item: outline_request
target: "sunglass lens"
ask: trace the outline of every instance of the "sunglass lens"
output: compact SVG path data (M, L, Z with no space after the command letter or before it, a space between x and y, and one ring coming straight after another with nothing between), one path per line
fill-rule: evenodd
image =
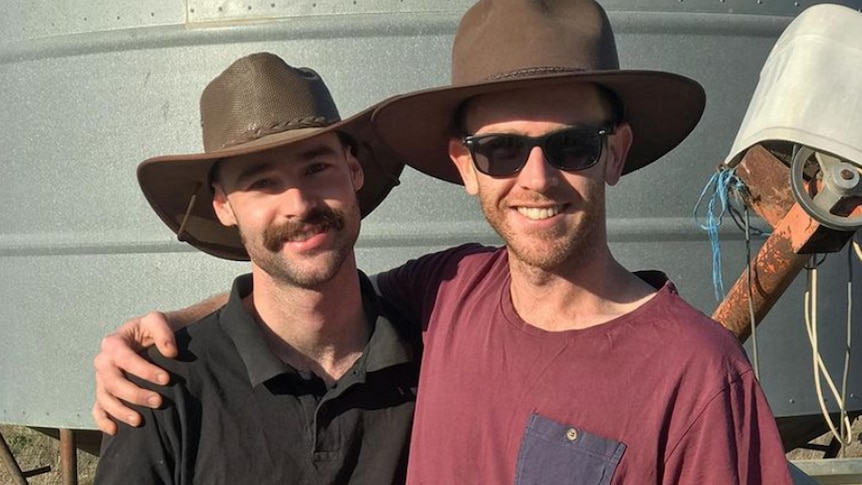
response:
M558 168L571 171L586 169L596 163L601 153L602 145L601 136L593 129L572 129L559 132L549 137L545 143L546 156L553 161Z
M518 171L525 158L525 142L522 137L515 135L497 135L478 139L473 148L477 167L483 172L489 175L496 176L509 175Z

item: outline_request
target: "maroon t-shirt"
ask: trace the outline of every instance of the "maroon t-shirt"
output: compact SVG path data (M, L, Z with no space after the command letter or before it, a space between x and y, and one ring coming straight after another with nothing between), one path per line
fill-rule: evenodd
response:
M408 484L766 484L791 484L784 453L773 417L742 348L731 333L683 301L665 275L655 272L638 274L659 290L654 297L635 311L604 324L582 330L548 332L529 325L520 318L511 304L507 250L468 245L420 258L378 277L381 292L424 326L424 350L408 470Z

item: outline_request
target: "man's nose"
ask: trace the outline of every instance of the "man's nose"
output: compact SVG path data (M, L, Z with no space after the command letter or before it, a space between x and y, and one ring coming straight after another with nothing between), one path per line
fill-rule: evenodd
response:
M287 218L302 218L312 209L317 206L317 198L311 192L300 187L293 186L286 189L279 196L279 209L283 216Z
M518 174L518 183L525 188L541 192L548 188L559 185L560 171L549 163L541 147L536 146L531 149L525 165Z

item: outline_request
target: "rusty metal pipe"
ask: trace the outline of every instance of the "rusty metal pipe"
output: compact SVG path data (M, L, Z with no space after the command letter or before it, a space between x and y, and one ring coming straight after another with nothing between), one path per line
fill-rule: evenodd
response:
M77 466L77 454L76 439L74 431L70 429L60 429L60 453L61 463L62 481L63 485L78 485Z
M836 231L825 227L810 217L800 205L794 201L788 182L788 167L759 145L749 149L737 168L737 174L747 187L747 205L753 209L773 227L773 231L752 262L752 275L749 283L748 267L744 269L726 297L711 316L730 330L743 342L751 335L752 325L759 324L804 266L811 253L838 252L852 236L852 232ZM754 318L752 323L749 307L749 288L750 286Z
M4 437L0 433L0 459L4 464L13 481L14 485L28 485L28 483L11 450L6 442Z
M793 251L789 226L780 225L766 241L752 262L751 298L754 308L755 326L763 319L804 266L810 255L800 255ZM711 316L735 334L740 341L744 342L751 335L752 325L749 304L749 292L748 269L746 268L737 280L726 297Z
M751 290L754 313L754 321L752 323L749 308L749 287L748 268L744 269L727 296L711 316L733 332L742 343L751 335L752 324L758 325L805 265L811 254L838 251L847 243L854 233L837 231L827 228L811 218L799 204L794 204L777 225L752 262L752 274Z

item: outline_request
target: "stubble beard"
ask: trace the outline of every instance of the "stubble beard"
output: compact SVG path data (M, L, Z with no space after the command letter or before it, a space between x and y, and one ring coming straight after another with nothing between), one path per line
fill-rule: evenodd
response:
M259 240L254 241L240 229L240 235L252 261L275 281L286 286L308 289L315 289L334 278L348 258L352 255L359 231L360 210L355 204L348 209L349 213L327 207L317 208L300 221L290 221L284 224L268 227L260 236ZM335 244L332 248L309 255L301 260L293 260L280 253L284 243L307 229L311 224L319 231L332 231L336 233Z
M489 197L480 196L481 206L487 221L504 241L510 254L509 258L524 267L548 273L558 274L584 267L597 253L601 245L600 231L604 223L604 196L599 190L594 192L595 198L585 203L572 230L561 227L550 231L537 231L530 233L514 229L507 223L507 208L504 200L499 201L499 205Z

